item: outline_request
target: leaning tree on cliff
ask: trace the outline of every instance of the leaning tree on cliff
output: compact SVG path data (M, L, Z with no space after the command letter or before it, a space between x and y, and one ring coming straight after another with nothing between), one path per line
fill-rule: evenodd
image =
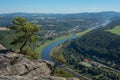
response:
M36 35L39 31L39 27L35 24L33 24L29 22L24 18L19 17L15 17L17 18L14 18L12 23L13 25L11 28L15 33L16 36L14 40L13 40L11 44L14 45L20 44L19 45L20 53L24 53L23 52L24 47L28 45L28 42L32 42L37 40L40 38L38 37L40 36Z

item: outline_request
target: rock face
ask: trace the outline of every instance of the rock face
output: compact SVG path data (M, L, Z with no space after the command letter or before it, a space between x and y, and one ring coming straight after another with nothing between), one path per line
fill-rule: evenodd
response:
M4 46L0 44L0 50L6 49Z
M33 60L29 59L23 55L21 54L13 53L10 53L6 54L0 54L0 80L66 80L65 78L51 76L51 69L53 65L53 64L47 61L37 60ZM67 79L67 80L71 80L72 79ZM75 78L74 80L76 80Z

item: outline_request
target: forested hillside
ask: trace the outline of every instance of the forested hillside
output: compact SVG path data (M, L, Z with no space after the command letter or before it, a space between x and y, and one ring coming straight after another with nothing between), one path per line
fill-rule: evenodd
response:
M105 71L108 69L104 69L105 67L103 66L99 68L91 67L89 66L89 68L85 68L86 65L85 65L86 63L91 65L91 66L96 65L94 61L98 62L118 70L119 72L120 68L120 39L120 35L112 33L113 32L111 32L107 30L113 29L117 26L119 26L120 24L120 19L119 19L112 22L105 27L100 28L92 31L81 37L73 40L69 42L69 41L63 45L61 49L62 53L62 54L66 60L68 65L70 65L75 69L79 71L79 72L90 76L92 75L92 76L94 80L98 80L98 78L100 78L100 75L104 75L103 79L110 79L119 80L120 78L116 77L118 75L117 71L115 74L113 69L113 72L109 72L109 67L107 72ZM110 75L111 76L113 77L111 79ZM97 66L99 65L100 67L99 63ZM112 73L110 74L107 73ZM85 66L83 66L84 64ZM106 74L103 74L104 73ZM114 74L116 75L113 75ZM98 76L99 74L99 77Z
M0 31L0 44L1 44L7 48L12 48L15 47L9 44L12 42L12 41L14 37L14 35L12 31Z

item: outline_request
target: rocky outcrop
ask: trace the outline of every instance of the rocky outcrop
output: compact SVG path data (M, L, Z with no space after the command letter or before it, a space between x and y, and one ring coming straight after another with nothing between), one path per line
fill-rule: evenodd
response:
M4 46L0 44L0 50L6 49Z
M0 54L0 80L65 80L67 79L65 78L51 76L51 69L53 65L53 64L47 61L37 60L28 59L28 58L21 54L13 53L10 53L6 54ZM71 80L72 79L68 79L66 80Z
M0 76L0 80L80 80L76 78L65 78L52 76L48 76L44 77L46 76L42 77L41 77L34 79L29 78L21 76Z

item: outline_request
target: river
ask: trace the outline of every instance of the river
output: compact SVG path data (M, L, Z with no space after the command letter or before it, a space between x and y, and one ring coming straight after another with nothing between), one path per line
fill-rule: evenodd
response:
M48 45L44 48L43 49L41 55L41 59L49 61L55 63L55 62L52 58L50 54L53 48L54 48L60 44L67 40L75 39L77 37L74 33L73 35L72 33L71 38L67 38L62 40L59 40ZM73 70L68 68L61 65L57 66L72 74L76 77L81 78L84 80L90 80L90 79L86 77L81 75L81 74L78 73L73 71ZM110 21L106 21L106 22L100 25L92 27L92 29L95 29L101 27L99 26L104 26L108 24L109 22L110 24Z
M60 40L59 40L48 45L43 49L41 55L41 59L46 60L52 62L54 62L50 55L51 50L57 46L62 43L66 40L68 40L67 37L66 39ZM99 28L99 27L107 25L107 24L111 22L108 20L106 22L100 25L94 26L91 28L94 29ZM71 38L68 39L72 39L76 38L75 34L73 34L72 33Z
M51 50L60 44L67 40L73 39L77 37L77 36L73 34L72 33L71 38L68 38L54 42L45 47L42 51L41 58L41 59L46 60L51 62L55 62L54 61L51 57L50 54Z

